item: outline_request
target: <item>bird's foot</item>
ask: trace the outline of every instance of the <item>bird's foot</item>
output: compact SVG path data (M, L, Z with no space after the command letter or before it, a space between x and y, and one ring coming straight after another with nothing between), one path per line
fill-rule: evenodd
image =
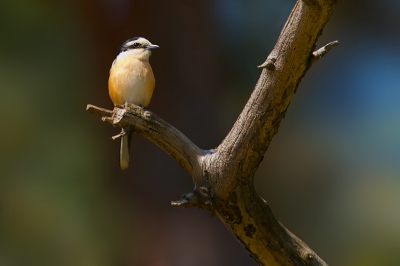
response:
M121 105L115 104L114 106L118 108L125 109L127 109L130 104L130 103L126 101L123 105ZM137 105L140 107L144 110L147 111L149 110L148 106L141 105Z

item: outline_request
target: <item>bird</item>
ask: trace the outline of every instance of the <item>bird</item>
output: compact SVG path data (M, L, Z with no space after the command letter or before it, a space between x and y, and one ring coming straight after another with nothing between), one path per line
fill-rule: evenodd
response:
M143 37L136 37L126 40L120 47L116 58L113 62L109 74L108 87L109 95L114 105L120 107L125 107L127 102L133 104L146 108L150 102L155 85L155 80L152 68L149 62L150 57L153 49L159 48L158 45L153 44ZM120 157L119 163L122 170L127 169L129 164L129 155L131 135L130 127L122 128L121 136Z

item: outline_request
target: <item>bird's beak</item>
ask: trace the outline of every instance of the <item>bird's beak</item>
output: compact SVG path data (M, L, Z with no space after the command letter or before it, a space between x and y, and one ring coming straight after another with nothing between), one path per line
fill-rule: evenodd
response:
M152 45L147 45L145 48L145 49L150 50L155 49L160 47L157 45L150 44Z

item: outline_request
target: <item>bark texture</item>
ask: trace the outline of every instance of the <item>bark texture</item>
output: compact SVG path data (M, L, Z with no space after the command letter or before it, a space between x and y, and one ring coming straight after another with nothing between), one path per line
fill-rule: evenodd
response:
M276 220L266 202L258 196L253 185L254 175L272 138L278 130L281 121L285 114L291 98L309 67L338 42L333 42L314 52L315 44L331 14L336 3L336 0L298 0L284 27L274 48L265 62L260 66L263 70L251 96L231 130L219 146L212 150L202 150L176 129L150 111L128 104L125 109L117 108L112 111L88 105L88 111L102 116L103 120L121 127L131 126L134 132L147 138L157 145L174 158L191 177L194 183L194 191L184 195L172 205L195 206L210 210L220 218L260 265L328 265L303 242Z

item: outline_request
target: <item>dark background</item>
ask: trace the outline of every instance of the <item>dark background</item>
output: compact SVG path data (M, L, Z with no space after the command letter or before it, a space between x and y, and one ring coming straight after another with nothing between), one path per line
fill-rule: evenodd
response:
M130 37L143 36L161 47L153 53L151 61L157 82L150 109L183 132L199 146L206 149L216 147L228 132L247 100L260 74L256 66L264 63L296 1L261 0L169 1L144 0L56 1L0 0L0 108L2 116L0 146L0 265L117 265L185 266L208 265L257 265L220 221L203 210L172 207L170 201L192 190L191 180L175 162L153 144L141 137L134 136L129 170L121 171L118 167L118 142L110 139L120 131L85 111L86 103L112 109L107 86L109 68L121 43ZM331 265L400 265L400 2L396 0L368 1L339 1L319 41L318 47L337 39L341 43L312 67L303 80L256 176L256 189L269 203L277 218Z

